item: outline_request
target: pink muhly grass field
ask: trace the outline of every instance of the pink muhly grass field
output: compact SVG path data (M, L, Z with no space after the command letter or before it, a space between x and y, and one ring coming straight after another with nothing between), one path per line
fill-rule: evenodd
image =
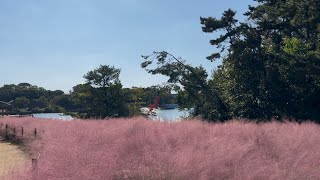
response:
M69 121L43 120L32 118L7 118L0 121L18 127L24 126L26 133L34 128L39 129L38 139L25 145L32 150L34 155L41 154L36 164L30 169L11 173L11 179L36 179L40 180L49 179L91 180L104 179L233 179L316 179L320 177L320 126L312 123L279 123L275 122L262 124L256 124L243 121L234 121L222 124L210 124L199 121L184 121L175 123L159 122L152 121L141 118L105 120L95 120L85 121L81 120ZM32 139L32 131L27 135Z

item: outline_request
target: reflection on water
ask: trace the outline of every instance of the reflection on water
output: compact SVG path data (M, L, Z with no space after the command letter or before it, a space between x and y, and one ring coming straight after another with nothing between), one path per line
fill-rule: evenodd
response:
M50 119L63 120L68 121L73 119L70 115L66 115L62 113L42 113L38 114L33 114L34 117L39 118L46 119Z
M177 121L181 120L181 119L189 116L190 115L190 111L188 110L170 109L158 109L156 115L157 116L149 116L149 118L153 120L170 121Z

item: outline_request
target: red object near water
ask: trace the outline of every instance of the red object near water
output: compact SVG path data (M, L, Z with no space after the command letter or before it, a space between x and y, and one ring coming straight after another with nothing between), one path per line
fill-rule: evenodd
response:
M151 110L159 107L158 106L158 105L160 98L159 96L156 96L154 100L154 103L149 105L149 110Z

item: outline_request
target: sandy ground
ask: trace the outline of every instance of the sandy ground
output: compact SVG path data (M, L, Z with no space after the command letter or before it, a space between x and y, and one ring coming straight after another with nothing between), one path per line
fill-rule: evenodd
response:
M14 171L17 166L22 165L25 161L26 163L26 156L22 150L21 150L16 146L9 143L0 142L0 179L4 179L2 178L10 173L10 171Z

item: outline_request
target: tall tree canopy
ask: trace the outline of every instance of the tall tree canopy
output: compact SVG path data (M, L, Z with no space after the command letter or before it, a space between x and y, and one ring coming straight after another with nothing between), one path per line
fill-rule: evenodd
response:
M100 67L88 72L84 77L89 84L100 87L107 88L105 87L110 87L116 84L120 84L119 76L121 71L121 69L118 69L113 66L104 65L100 65Z
M225 11L221 18L208 17L200 19L203 32L218 34L218 38L210 40L211 45L217 47L219 51L213 53L206 58L211 61L222 58L222 63L211 77L207 78L207 72L201 67L193 67L185 63L181 58L177 58L166 52L155 52L149 56L142 56L146 59L141 66L153 74L162 74L170 77L169 81L180 83L195 106L195 114L210 120L225 120L233 118L245 118L267 120L273 118L280 119L286 117L302 120L309 119L320 122L320 18L320 0L283 0L279 1L271 0L255 0L259 4L255 7L249 6L248 11L244 14L247 18L244 22L240 22L235 18L236 12L230 9ZM156 61L157 65L152 66Z
M125 103L125 97L123 92L121 83L119 77L121 70L116 68L112 66L104 65L100 65L100 67L88 72L84 77L89 85L94 86L90 90L90 95L89 99L84 102L89 103L89 107L88 117L92 117L103 118L115 116L129 116L129 110Z

